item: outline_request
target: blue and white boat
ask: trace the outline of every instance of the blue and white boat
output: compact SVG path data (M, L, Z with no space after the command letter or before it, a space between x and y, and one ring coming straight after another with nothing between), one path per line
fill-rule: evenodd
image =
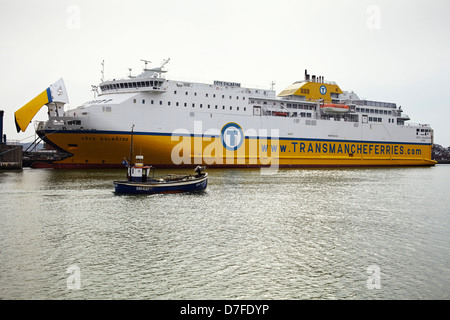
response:
M146 194L169 193L198 192L205 190L207 185L208 174L202 171L206 168L203 166L197 166L193 175L189 174L171 174L161 177L154 177L154 170L153 173L153 177L150 177L150 173L154 167L144 165L143 160L143 156L136 156L136 161L134 165L130 165L125 159L127 166L127 181L114 181L115 193L120 194Z

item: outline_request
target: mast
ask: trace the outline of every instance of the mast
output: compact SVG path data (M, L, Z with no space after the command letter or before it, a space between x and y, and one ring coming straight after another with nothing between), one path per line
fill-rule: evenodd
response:
M130 155L129 160L130 158L130 164L132 160L133 144L133 138L134 126L136 125L132 124L131 133L130 149Z
M101 64L102 68L101 72L102 76L101 78L101 82L104 82L104 59Z

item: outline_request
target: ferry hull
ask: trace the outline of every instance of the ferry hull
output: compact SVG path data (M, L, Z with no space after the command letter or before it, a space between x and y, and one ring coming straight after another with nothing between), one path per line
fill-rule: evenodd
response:
M223 145L219 136L199 136L193 135L181 136L159 133L134 133L132 157L137 153L144 155L147 164L160 168L191 168L200 164L212 168L291 167L345 167L378 166L435 166L436 161L431 160L431 144L371 141L341 140L328 140L297 138L291 138L267 139L246 137L240 148L234 151L227 150ZM72 154L68 158L53 163L52 168L123 168L122 161L130 156L131 133L123 132L60 131L53 132L37 131L46 142L60 150Z

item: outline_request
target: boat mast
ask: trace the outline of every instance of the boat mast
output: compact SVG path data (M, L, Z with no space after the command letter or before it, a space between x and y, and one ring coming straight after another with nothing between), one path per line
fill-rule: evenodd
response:
M129 160L130 158L130 164L132 160L133 142L133 138L134 126L136 125L132 124L131 133L130 151L130 155Z

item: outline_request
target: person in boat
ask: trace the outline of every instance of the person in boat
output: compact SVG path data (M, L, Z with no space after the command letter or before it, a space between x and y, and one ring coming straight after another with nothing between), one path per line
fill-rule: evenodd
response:
M198 166L195 168L196 176L196 177L200 177L205 175L202 171L206 170L205 169L205 166Z

